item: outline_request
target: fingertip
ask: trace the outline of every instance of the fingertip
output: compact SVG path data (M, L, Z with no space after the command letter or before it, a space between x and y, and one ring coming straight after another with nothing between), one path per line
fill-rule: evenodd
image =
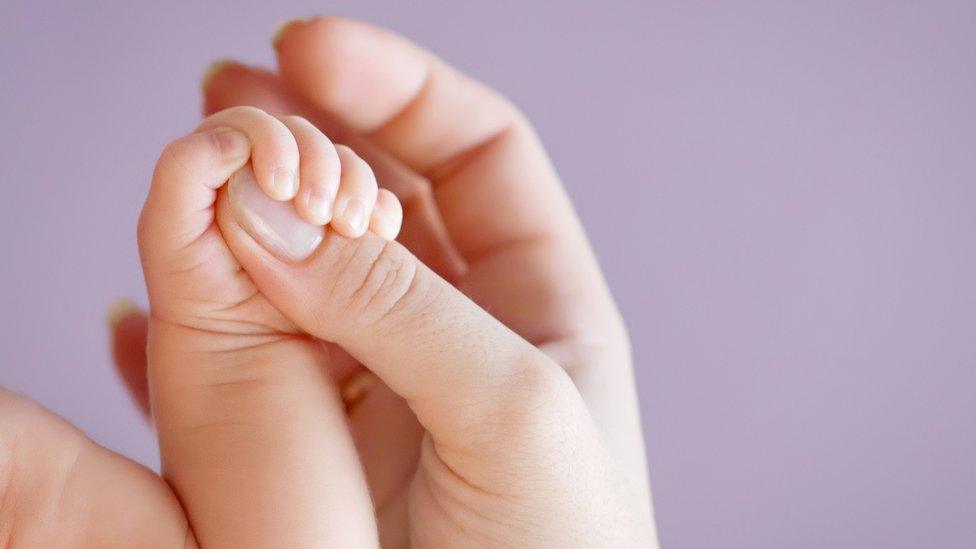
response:
M429 59L413 44L386 30L358 21L336 16L326 16L286 26L280 37L276 48L280 73L286 82L313 104L340 117L345 124L357 130L368 132L404 108L423 86L427 78Z
M386 189L379 189L378 193L376 206L370 221L370 229L379 236L387 240L395 240L398 235L402 225L403 215L402 205L396 195Z
M287 92L277 75L263 68L249 66L238 62L231 62L220 66L210 75L203 90L203 115L208 116L229 108L247 105L256 106L270 113L296 112L301 109L295 97Z
M297 18L286 20L278 24L273 33L271 41L273 49L278 50L289 31L298 26L315 20L318 17L308 17L304 18Z
M238 62L228 59L220 59L210 63L204 71L200 81L200 85L201 91L205 94L219 75L228 69L239 66Z
M294 205L300 216L310 223L317 225L326 225L333 217L333 206L340 183L340 161L334 145L326 135L307 119L297 115L289 115L277 117L291 131L297 143L300 157L300 188L294 201Z
M298 143L290 128L277 118L262 110L250 107L260 113L261 125L265 134L261 140L255 144L252 154L252 162L258 185L271 199L282 202L294 200L300 190L300 156Z
M109 305L106 314L106 320L113 334L128 317L135 315L140 315L141 311L137 304L131 300L126 298L119 298Z
M295 170L287 166L279 166L272 171L270 186L265 184L265 190L271 198L280 201L285 201L292 200L297 194L299 187L298 174Z
M376 202L378 185L372 168L352 149L344 145L335 145L336 151L341 167L340 182L334 207L332 225L335 230L344 236L351 238L361 237L367 230Z
M365 233L368 227L368 221L369 217L365 203L360 198L354 198L344 202L342 208L331 222L331 226L339 233L349 238L359 238Z
M109 307L106 317L110 328L112 356L115 369L132 398L144 415L149 417L149 403L146 367L146 346L148 330L148 317L133 301L126 299L119 299Z
M315 225L326 225L331 222L334 216L333 211L333 207L335 199L335 193L334 188L331 189L320 184L311 184L303 183L303 188L299 195L295 201L295 208L305 220Z
M292 26L298 22L298 20L292 19L290 20L285 20L277 25L272 35L271 43L273 49L277 50L284 36L287 32L289 27Z

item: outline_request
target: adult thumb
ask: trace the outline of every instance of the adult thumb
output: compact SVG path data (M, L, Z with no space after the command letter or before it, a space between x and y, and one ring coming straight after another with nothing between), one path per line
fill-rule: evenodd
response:
M551 413L585 415L585 407L568 375L536 347L517 335L424 265L403 246L369 233L358 239L347 239L326 228L317 250L299 263L281 259L262 246L269 229L281 237L302 222L291 215L291 204L272 200L261 193L235 188L242 180L221 191L217 206L217 222L229 247L265 297L297 326L316 338L337 343L384 381L393 391L404 397L438 446L481 447L509 434L501 426L531 426ZM263 201L242 206L240 200ZM268 217L256 221L254 215Z

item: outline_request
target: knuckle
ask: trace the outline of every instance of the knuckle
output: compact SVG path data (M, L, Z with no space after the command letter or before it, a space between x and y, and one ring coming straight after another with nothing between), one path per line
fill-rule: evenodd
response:
M540 427L550 431L554 425L566 421L573 416L573 396L576 392L575 385L562 368L548 360L535 358L521 362L510 379L511 387L502 392L510 396L499 413L509 415L509 424L517 430L529 430L533 432Z
M296 115L278 116L279 121L290 131L297 144L299 155L303 157L310 157L314 158L327 154L330 148L330 144L325 136L310 122L301 116Z
M526 459L536 463L540 455L548 455L555 449L571 448L579 443L580 427L585 424L585 410L579 401L578 393L569 377L556 365L528 351L525 358L505 361L504 367L508 370L501 381L482 393L470 396L470 406L455 413L455 419L467 426L467 435L474 444L490 448L505 455L505 459L515 460Z
M416 261L406 250L392 242L384 242L375 253L369 254L368 259L356 268L361 274L356 283L350 286L351 290L348 295L347 311L362 324L374 325L393 315L407 306L410 295L415 291L418 269Z
M188 172L194 155L198 146L195 142L192 135L179 138L167 144L162 153L160 158L159 165L162 170L172 166L184 172Z
M196 172L209 160L219 159L221 155L221 145L212 132L194 133L177 139L166 145L157 164L156 176L175 176L185 178L190 177Z

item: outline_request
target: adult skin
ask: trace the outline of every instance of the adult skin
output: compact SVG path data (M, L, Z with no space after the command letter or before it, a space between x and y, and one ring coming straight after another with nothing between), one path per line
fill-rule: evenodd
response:
M381 182L399 194L406 205L402 242L445 279L439 278L399 247L376 247L366 265L412 270L405 287L378 283L379 306L356 309L358 330L335 332L329 319L331 303L320 292L327 277L349 277L330 262L328 241L305 269L273 261L225 216L221 222L232 248L269 300L309 334L341 344L380 378L349 411L349 422L376 506L383 545L434 544L646 546L654 540L649 493L626 333L560 183L527 123L507 102L408 42L379 29L340 19L317 19L288 25L277 42L281 78L237 65L224 65L205 84L208 111L251 103L272 112L297 112L317 122L336 141L349 143L375 167ZM41 539L54 510L76 509L79 523L59 522L57 545L143 540L149 545L173 545L193 537L176 499L160 478L98 447L57 420L6 394L0 434L5 453L3 515L1 534L14 541ZM146 407L145 317L131 312L115 325L115 352L120 371L139 402ZM117 477L107 491L84 480ZM393 294L405 299L381 306ZM364 250L376 245L367 237Z

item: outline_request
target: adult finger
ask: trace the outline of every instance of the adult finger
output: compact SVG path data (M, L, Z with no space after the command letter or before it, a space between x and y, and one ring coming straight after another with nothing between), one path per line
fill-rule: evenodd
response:
M148 316L132 302L127 300L120 300L110 308L108 315L112 353L115 369L134 402L146 418L150 417L149 391L147 377L147 364L146 349L148 326Z

